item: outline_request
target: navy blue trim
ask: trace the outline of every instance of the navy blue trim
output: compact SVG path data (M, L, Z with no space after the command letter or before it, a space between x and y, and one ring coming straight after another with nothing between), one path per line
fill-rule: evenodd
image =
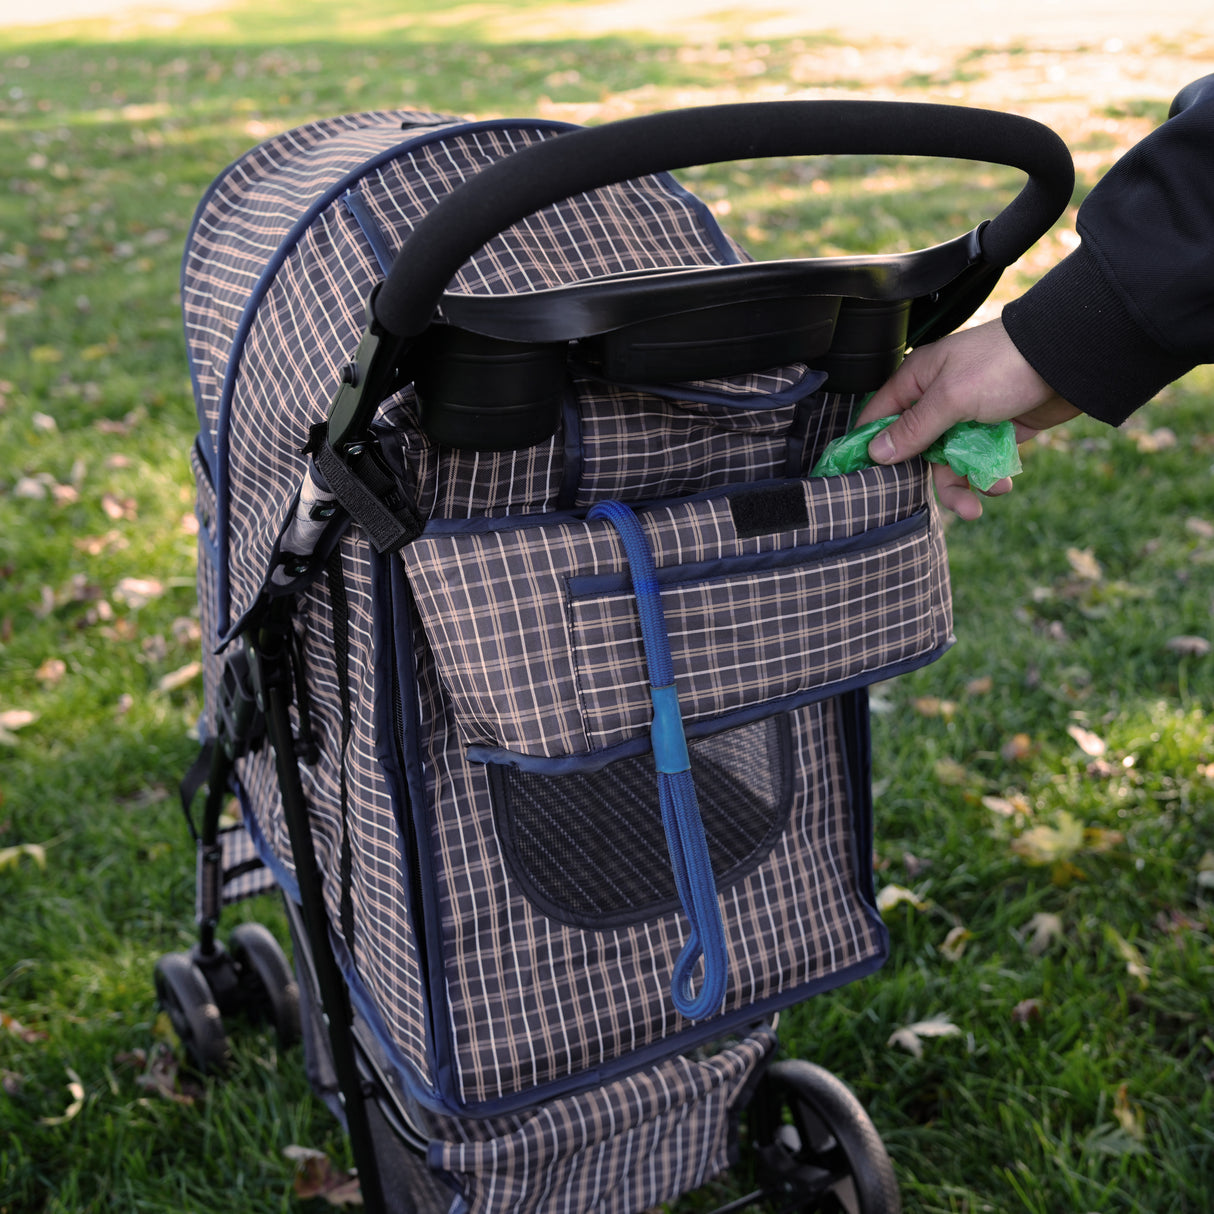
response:
M921 509L891 524L836 539L758 553L750 553L699 562L659 567L654 571L658 584L686 584L709 581L754 572L762 572L826 561L836 557L865 551L926 530L929 511ZM631 587L628 571L598 574L572 575L567 579L569 596L573 599L625 592Z
M680 198L698 218L703 228L712 239L713 245L723 264L733 265L742 263L743 259L730 241L707 204L669 173L664 172L654 176L663 181L676 197Z
M387 590L391 597L386 610L377 617L381 629L393 628L391 673L400 718L392 722L392 745L397 748L404 781L404 794L411 811L400 825L410 851L402 866L402 881L415 888L415 910L421 913L413 922L414 937L418 944L419 963L428 1006L427 1047L437 1087L444 1092L455 1092L457 1083L454 1050L445 1008L446 977L443 964L442 914L437 897L438 885L430 843L427 787L420 750L422 733L419 717L419 696L414 667L415 645L411 596L403 562L386 556L388 567ZM394 803L398 800L401 789L393 789ZM385 652L377 647L374 651L379 658Z
M258 308L283 264L320 214L376 169L407 152L450 138L481 131L514 129L564 131L572 129L572 124L546 120L492 119L417 133L370 158L332 185L303 211L266 262L249 295L230 348L216 421L217 461L215 484L218 499L217 536L224 557L217 569L217 632L221 640L226 639L230 626L230 589L228 571L229 504L228 500L229 434L231 407L244 344L255 321Z
M391 268L394 257L388 246L382 230L375 221L360 190L350 188L340 201L363 233L382 272L386 275Z
M775 700L766 701L712 718L686 723L685 730L688 739L708 736L747 723L861 689L875 682L895 677L923 667L939 659L956 641L951 635L938 646L915 657L870 670L851 678ZM466 757L470 762L510 764L522 770L556 776L578 772L592 774L620 758L634 757L650 750L649 737L645 734L597 751L558 757L533 756L483 744L473 744L466 749Z
M677 402L682 401L699 403L741 411L762 412L797 403L820 389L827 379L827 373L806 367L804 373L793 384L776 392L744 395L717 391L690 383L664 384L637 383L606 380L588 367L577 366L575 372L587 379Z
M472 535L514 531L534 527L585 521L588 507L547 512L492 516L482 515L463 518L430 518L424 527L421 538L465 534ZM667 508L674 504L681 506L724 499L733 494L803 483L813 478L800 476L775 478L727 485L719 485L675 499L669 497L630 503L635 512L642 515L650 511ZM858 476L871 469L864 469L849 475ZM913 514L922 513L927 508L919 507Z
M402 562L375 554L370 570L373 670L372 674L375 756L384 775L397 827L401 882L424 987L423 1021L425 1028L427 1065L435 1071L435 1050L430 1009L434 1004L426 961L429 948L424 936L425 925L433 920L433 911L426 912L425 890L434 883L423 875L423 866L417 850L425 826L419 826L413 807L421 804L416 764L410 764L406 749L406 740L417 736L416 725L406 727L417 697L412 687L410 647L401 642L407 638L407 610L394 610L404 582ZM410 680L403 683L400 670L409 664Z

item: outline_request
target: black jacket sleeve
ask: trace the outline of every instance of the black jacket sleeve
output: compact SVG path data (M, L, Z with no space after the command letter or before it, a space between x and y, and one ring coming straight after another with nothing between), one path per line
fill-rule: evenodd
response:
M1202 362L1214 362L1214 76L1191 84L1174 102L1174 116L1124 155L1092 190L1077 212L1081 245L1021 297L1003 309L1004 326L1022 354L1058 394L1091 415L1116 425L1165 386Z

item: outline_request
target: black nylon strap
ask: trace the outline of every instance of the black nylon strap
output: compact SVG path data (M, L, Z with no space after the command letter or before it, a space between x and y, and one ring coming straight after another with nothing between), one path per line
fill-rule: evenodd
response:
M202 746L199 753L181 780L179 787L182 809L192 837L197 842L199 833L194 821L192 809L195 798L203 786L209 783L216 743L214 739L208 739Z
M334 496L354 521L364 529L377 552L382 553L397 549L409 543L421 533L424 522L410 504L403 502L391 509L364 477L339 456L324 433L314 432L308 448L313 454L318 469ZM368 452L363 461L369 473L378 473L371 456ZM384 488L396 489L384 475ZM377 474L375 480L382 480Z
M340 865L340 907L341 929L352 957L354 953L354 920L351 887L352 861L348 822L348 781L346 764L352 727L351 698L349 684L349 608L340 550L336 550L330 558L328 565L328 578L333 621L337 677L342 716L339 773L341 828Z

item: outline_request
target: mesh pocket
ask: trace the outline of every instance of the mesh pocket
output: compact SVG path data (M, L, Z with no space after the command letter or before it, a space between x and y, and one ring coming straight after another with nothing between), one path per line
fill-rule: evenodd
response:
M560 921L591 928L627 924L665 913L679 906L658 800L653 754L617 760L599 770L557 775L500 764L490 765L495 818L512 876L542 911ZM762 861L783 829L792 801L791 733L787 716L782 714L690 742L689 750L700 810L718 888L738 881Z

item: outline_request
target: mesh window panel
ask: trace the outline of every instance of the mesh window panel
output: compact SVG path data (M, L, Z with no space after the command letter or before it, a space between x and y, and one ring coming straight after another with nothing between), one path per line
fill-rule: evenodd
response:
M554 776L497 764L491 768L495 818L512 875L535 904L554 919L585 927L607 927L655 917L679 905L658 802L657 778L652 754L615 761L598 771ZM718 886L723 888L746 875L766 855L782 831L792 802L791 737L787 716L778 715L688 743L697 798Z

